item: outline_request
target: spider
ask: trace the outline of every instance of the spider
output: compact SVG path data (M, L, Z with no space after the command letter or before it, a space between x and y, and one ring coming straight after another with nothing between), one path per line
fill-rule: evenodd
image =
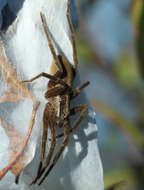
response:
M55 70L54 76L43 72L29 80L25 80L21 82L31 82L41 77L44 77L50 79L48 83L48 88L45 94L45 97L48 101L45 106L43 116L43 131L42 135L41 148L40 161L36 178L34 180L31 185L36 183L40 179L39 185L42 184L45 179L49 174L58 161L69 141L70 133L74 131L85 117L88 111L88 105L84 104L77 105L77 106L71 109L70 106L71 100L80 94L81 90L86 87L89 83L88 81L80 85L73 90L72 88L74 79L77 72L78 62L76 47L75 36L74 31L70 17L70 2L68 1L66 14L71 34L72 47L73 51L73 55L74 67L63 55L57 55L53 46L43 13L40 13L42 24L48 43L51 52L53 57L53 61L51 66L51 70ZM53 159L52 159L56 145L56 139L64 136L63 141L57 153L55 154ZM47 156L45 159L47 138L48 130L50 130L50 148ZM81 111L79 118L75 122L73 126L71 126L70 119L71 116L76 114ZM64 128L64 133L57 135L57 127ZM42 177L43 173L45 175Z

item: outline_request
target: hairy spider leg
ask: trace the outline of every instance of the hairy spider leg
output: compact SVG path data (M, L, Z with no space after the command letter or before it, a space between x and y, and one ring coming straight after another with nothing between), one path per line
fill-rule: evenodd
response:
M80 124L83 120L87 114L88 112L88 105L86 104L81 104L75 107L70 110L70 115L67 117L69 117L78 113L78 112L82 112L81 113L79 117L76 121L73 126L70 130L70 133L77 129ZM62 133L58 135L57 134L56 138L59 138L64 136L64 133ZM49 139L50 141L52 140L50 139Z
M64 119L64 123L67 122L69 122L69 127L70 127L70 124L69 117L78 113L79 112L81 112L80 116L76 121L73 127L72 128L69 128L69 132L69 133L74 131L80 124L85 117L88 111L88 105L84 104L80 104L82 105L79 105L70 110L70 114ZM51 170L52 170L56 163L54 160L53 162L47 171L44 176L41 180L39 184L40 185L42 184L45 179L49 174ZM77 92L73 94L75 94L75 96L79 94L81 92L79 92L82 88L86 87L89 83L90 82L86 82L80 85L80 86L76 88L74 92ZM40 176L38 177L40 178L46 169L47 167L46 165L42 171ZM63 143L61 147L63 147L64 145L64 148L67 146L68 142L64 143ZM65 133L63 134L63 133L58 136L56 136L56 138L61 137L65 135ZM59 157L57 157L57 160L60 159L59 158L63 151L62 151L61 153L61 149L60 147L60 151L57 154L60 152ZM64 126L65 128L65 123Z
M80 94L82 89L88 86L90 83L91 82L87 81L81 84L73 90L73 91L70 95L71 99L73 99Z
M63 143L61 145L59 150L55 156L52 163L42 179L41 180L38 185L41 185L45 179L49 174L53 168L56 164L64 150L67 145L69 141L70 129L70 123L69 119L68 119L64 121L64 138L65 136Z
M62 86L57 86L59 87L55 87L51 89L47 89L49 90L45 93L45 98L48 99L48 98L60 95L65 94L63 93L67 92L67 89L66 88Z
M18 184L19 182L20 174L16 176L15 180L15 184Z
M69 128L69 134L70 136L70 133L77 129L77 128L80 124L87 114L88 110L88 105L86 104L83 104L79 105L70 110L70 116L77 114L79 112L81 112L80 116L76 121L73 127L71 128ZM52 170L59 158L63 151L67 145L69 140L67 142L67 140L61 145L61 149L60 150L55 157L53 162L46 173L45 174L43 178L41 180L39 184L40 185L42 184L45 179L49 174L51 170ZM63 135L63 133L55 137L58 138L64 136L65 136L65 132ZM67 122L69 122L69 118L66 118L64 121L64 123ZM45 171L46 168L44 168L44 172ZM41 172L41 176L43 173L43 172ZM70 122L69 125L67 126L70 126ZM65 123L64 126L65 128ZM69 136L67 137L69 138ZM56 157L56 161L55 159Z
M42 142L41 147L42 145L41 152L41 156L40 163L38 168L38 172L36 177L32 182L30 185L35 184L45 170L44 167L42 170L43 163L45 156L46 143L48 130L47 130L49 126L51 138L51 140L52 138L51 143L48 155L47 157L45 166L48 167L49 164L51 160L56 144L56 118L55 111L53 107L50 103L47 103L44 111L43 120L43 131Z
M70 130L70 132L72 132L77 129L77 128L83 120L87 114L88 112L88 105L86 104L81 104L75 107L70 110L70 114L73 115L78 114L76 113L81 112L80 116L79 117L74 124L74 125Z
M56 118L55 111L53 111L52 114L52 119L50 121L51 136L52 138L51 144L48 154L45 164L46 169L47 168L50 162L56 145Z
M43 27L44 31L45 32L49 47L53 56L53 58L55 61L55 63L59 69L60 72L63 73L63 70L60 62L57 56L53 45L51 40L49 32L47 28L46 21L45 23L44 14L43 16L42 12L40 12L40 15Z
M31 82L41 77L44 77L52 80L56 82L57 83L61 84L62 85L68 89L70 88L67 83L66 83L61 79L59 78L44 72L41 73L32 78L28 80L24 80L20 82L25 83Z
M73 52L73 57L74 65L75 73L77 71L78 63L78 59L76 47L75 36L74 28L73 27L70 16L70 1L68 1L67 10L67 14L66 12L68 22L70 29L71 33L71 37Z
M38 176L41 171L42 165L45 158L46 143L48 133L49 121L49 112L48 108L49 108L48 104L46 104L43 115L43 130L42 137L41 146L40 161L37 174Z

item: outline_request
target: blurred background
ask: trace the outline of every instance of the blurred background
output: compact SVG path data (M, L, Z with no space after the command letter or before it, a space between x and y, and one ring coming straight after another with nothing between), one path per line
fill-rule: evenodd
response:
M92 106L95 110L97 114L97 123L99 130L98 136L100 151L104 169L104 180L106 188L110 190L114 189L131 190L144 190L144 153L143 155L144 141L143 135L144 129L144 51L144 0L79 0L75 3L79 11L79 27L78 31L77 44L80 63L80 69L82 76L82 80L88 80L92 83L90 85L86 90L87 94Z

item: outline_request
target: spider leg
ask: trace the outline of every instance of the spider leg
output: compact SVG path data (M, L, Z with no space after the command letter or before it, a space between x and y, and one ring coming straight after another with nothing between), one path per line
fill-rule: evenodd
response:
M43 163L45 156L45 152L47 136L48 128L49 127L51 134L52 140L50 150L46 162L47 168L50 161L54 150L56 139L56 133L55 129L56 121L56 114L54 109L50 102L48 103L47 103L44 111L43 118L43 133L42 138L41 153L41 157L38 169L37 176L30 185L35 184L37 181L41 176L44 171L44 169L42 169ZM47 91L44 97L48 98L56 96L60 94L60 92L64 91L66 89L63 87L55 87Z
M48 166L50 162L55 148L56 144L56 123L55 121L54 125L52 121L50 127L51 131L51 135L52 139L50 148L46 161L45 166L42 172L43 173ZM55 120L56 122L55 118L52 118L53 122Z
M15 180L15 184L18 184L19 182L20 174L16 176Z
M44 72L41 73L32 78L28 80L24 80L20 82L25 83L31 82L41 77L44 77L52 80L55 81L55 82L60 84L64 86L69 89L70 87L66 84L68 83L66 83L61 79L59 78Z
M60 61L57 56L53 45L50 37L49 31L48 31L44 16L41 11L40 14L40 15L43 27L46 37L47 38L49 47L51 52L53 56L53 58L55 61L55 63L59 69L59 71L63 73L63 69L61 65Z
M71 115L74 115L78 113L78 112L82 112L81 113L79 117L76 121L73 126L70 130L70 132L73 132L75 129L76 131L76 129L80 124L87 114L88 112L88 105L86 104L82 104L77 106L72 109L71 110Z
M68 1L67 10L67 14L66 12L68 23L70 28L71 34L72 45L73 51L73 58L75 67L75 71L77 71L78 63L78 59L76 47L75 36L74 28L73 27L70 16L70 1Z
M43 120L43 132L41 148L41 154L40 163L38 169L37 175L33 182L29 185L35 184L37 181L41 176L45 170L48 166L50 162L55 148L56 142L56 118L55 118L56 116L54 108L52 111L52 105L49 103L47 103L47 104L44 111ZM42 168L44 159L45 159L46 142L47 140L48 126L50 130L51 139L52 137L50 148L46 161L46 163L43 169Z
M46 144L48 132L49 123L50 109L48 109L52 106L49 104L50 103L46 104L43 115L43 132L42 137L41 148L40 163L38 169L37 176L40 174L42 166L42 164L45 158Z
M42 175L45 171L49 165L53 155L56 144L56 122L55 125L52 121L50 125L51 133L51 144L48 154L45 164L44 168L43 168L39 174L39 177L38 175L35 181L36 184L37 181Z
M48 169L44 176L41 180L38 185L41 185L45 179L49 174L53 168L56 164L64 150L67 145L69 141L70 129L70 123L69 119L68 119L64 121L64 138L65 136L63 143L62 143L60 148L56 155L55 156L52 163Z
M58 87L54 87L54 88L48 90L45 94L45 98L47 99L51 97L57 96L65 93L67 90L65 87L59 86Z
M83 104L79 105L75 107L70 110L70 115L67 117L69 117L78 113L81 112L80 116L79 117L76 121L73 126L70 130L70 133L77 129L77 128L85 117L87 115L88 111L88 105L86 104ZM64 136L64 133L62 133L58 135L57 134L56 138L59 138Z
M72 99L79 95L82 89L89 85L90 83L91 82L87 81L81 84L73 90L73 91L70 95L71 99Z
M39 102L35 101L37 102L34 102L32 113L31 119L30 121L30 125L27 133L26 138L25 138L22 146L19 150L15 155L15 156L9 164L4 168L0 171L0 178L1 180L3 176L4 177L6 174L12 167L17 161L23 153L26 146L29 140L31 134L35 119L35 116L38 108Z

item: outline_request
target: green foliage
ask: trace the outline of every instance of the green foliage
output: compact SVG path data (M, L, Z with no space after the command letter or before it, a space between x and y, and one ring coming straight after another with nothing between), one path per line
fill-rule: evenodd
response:
M126 184L125 183L124 181L120 181L120 182L115 183L109 186L106 190L116 190L121 189L122 186Z
M142 10L143 2L143 0L133 0L133 2L131 10L132 20L136 28L137 27L138 27L141 14Z
M124 53L122 53L122 54L114 65L114 68L113 68L117 78L118 78L119 82L124 86L129 87L134 87L140 80L140 75L138 66L136 60L133 60L133 58L126 49Z
M86 61L84 62L89 62L93 60L93 52L92 54L93 50L87 45L89 44L84 43L86 42L81 39L78 39L77 44L78 55L84 60Z
M132 187L136 181L135 175L132 169L128 168L116 168L114 169L109 172L105 173L105 177L104 179L106 190L116 190L118 189L123 190L128 189Z

